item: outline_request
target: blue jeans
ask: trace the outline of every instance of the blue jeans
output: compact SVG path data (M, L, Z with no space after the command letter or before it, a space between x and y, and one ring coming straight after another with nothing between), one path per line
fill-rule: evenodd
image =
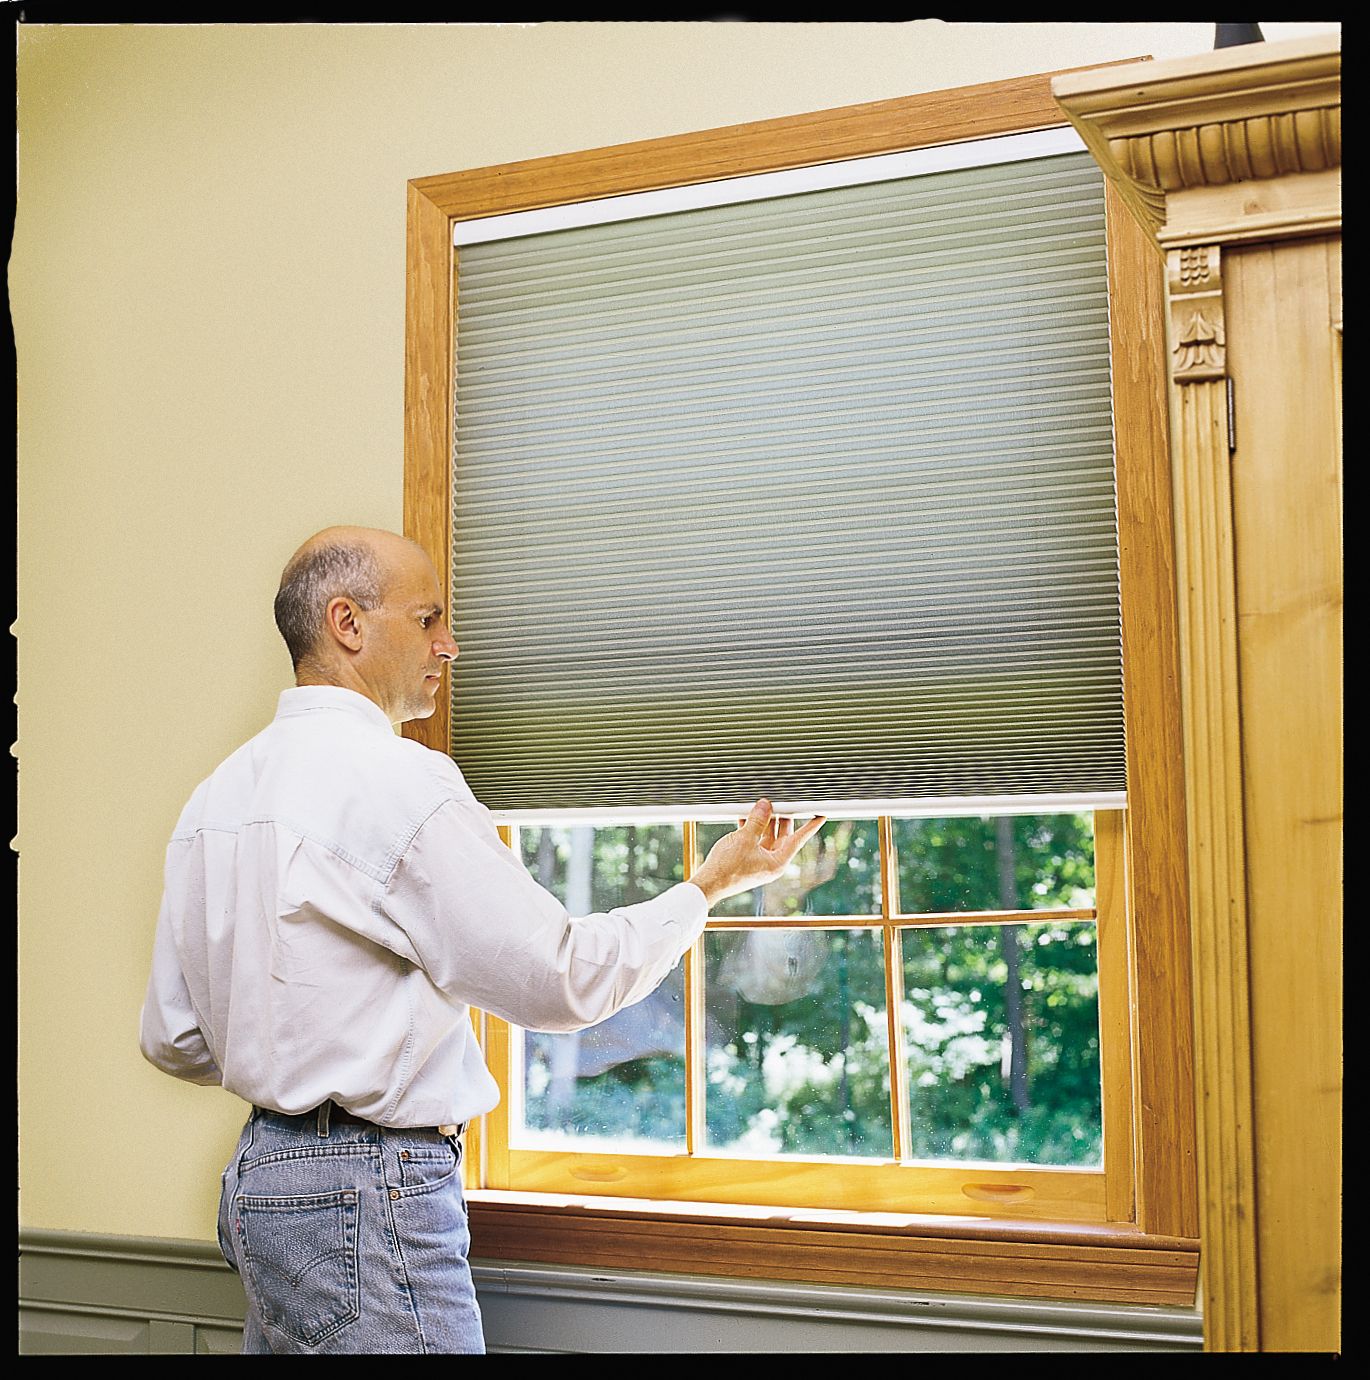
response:
M254 1108L223 1177L218 1226L219 1245L228 1264L241 1275L248 1303L243 1354L406 1353L484 1353L481 1319L468 1264L469 1234L460 1170L461 1142L432 1130L394 1130L377 1126L332 1123L322 1135L316 1114L289 1116Z

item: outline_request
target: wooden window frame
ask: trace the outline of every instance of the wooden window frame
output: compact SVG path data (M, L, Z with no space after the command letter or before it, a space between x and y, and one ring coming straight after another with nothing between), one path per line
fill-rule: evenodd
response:
M668 1201L483 1189L475 1176L468 1191L475 1255L486 1259L923 1289L1192 1305L1198 1264L1190 954L1169 456L1162 260L1108 183L1106 205L1129 791L1117 860L1100 886L1113 888L1126 937L1126 993L1100 991L1101 1019L1111 1019L1103 1058L1126 1057L1131 1125L1127 1174L1113 1176L1103 1221L1034 1220L973 1211L897 1213ZM450 580L455 272L453 221L1065 125L1047 74L418 179L408 184L404 529L427 550L445 584ZM449 706L441 699L433 717L406 725L405 734L439 751L449 751ZM468 1164L477 1177L487 1148L477 1126L469 1133ZM499 1033L491 1022L486 1053L499 1059Z

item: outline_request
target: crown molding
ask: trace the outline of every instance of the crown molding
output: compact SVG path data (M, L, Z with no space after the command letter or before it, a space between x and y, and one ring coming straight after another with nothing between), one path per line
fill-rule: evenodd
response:
M1340 39L1335 35L1250 45L1194 56L1062 75L1052 80L1053 95L1138 220L1161 248L1337 233L1341 225Z

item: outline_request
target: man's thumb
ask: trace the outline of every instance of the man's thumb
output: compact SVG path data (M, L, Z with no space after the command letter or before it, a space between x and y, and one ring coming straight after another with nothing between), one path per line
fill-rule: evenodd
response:
M757 802L749 814L744 827L754 834L759 836L764 829L771 815L771 803L768 798L762 797Z

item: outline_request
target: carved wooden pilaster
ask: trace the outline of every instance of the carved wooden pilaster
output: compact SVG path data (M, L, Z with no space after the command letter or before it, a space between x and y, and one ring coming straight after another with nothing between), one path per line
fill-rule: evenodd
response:
M1191 942L1194 969L1201 1229L1209 1269L1204 1272L1206 1345L1213 1350L1258 1350L1255 1185L1245 891L1245 869L1235 564L1227 395L1226 330L1219 245L1202 245L1167 251L1167 277L1170 329L1172 450L1190 878Z
M1326 1329L1298 1332L1289 1319L1328 1311L1316 1293L1336 1290L1336 1245L1319 1237L1310 1244L1286 1225L1305 1208L1322 1225L1321 1200L1292 1188L1290 1138L1278 1124L1274 1097L1261 1100L1252 1029L1284 1030L1286 1008L1313 1022L1323 1018L1270 981L1257 985L1252 956L1272 953L1270 926L1252 933L1252 916L1270 914L1267 893L1253 892L1247 835L1299 869L1294 822L1275 813L1267 795L1254 807L1245 749L1272 732L1269 701L1260 701L1266 720L1245 724L1239 658L1266 675L1276 652L1238 622L1238 577L1262 561L1278 561L1285 534L1277 516L1254 507L1248 478L1240 552L1237 531L1229 414L1229 326L1254 314L1233 287L1245 265L1271 244L1289 265L1301 254L1297 241L1340 234L1340 42L1324 36L1064 76L1053 81L1053 93L1126 205L1166 259L1171 386L1169 391L1189 858L1205 1346L1210 1350L1290 1349L1292 1336L1327 1336ZM1289 394L1259 415L1293 416L1303 391L1304 337L1251 334L1232 343L1245 371L1261 355L1282 357L1284 372L1266 369L1260 388L1287 377ZM1270 422L1244 446L1286 447L1267 468L1285 478L1300 471L1293 425L1272 440ZM1311 1096L1304 1109L1314 1141L1335 1133ZM1327 880L1303 867L1309 896L1323 896ZM1312 909L1310 931L1325 923L1326 904ZM1298 1271L1279 1268L1285 1250L1298 1255ZM1313 599L1281 613L1291 626ZM1258 1223L1257 1202L1273 1206ZM1262 603L1242 612L1265 615Z

